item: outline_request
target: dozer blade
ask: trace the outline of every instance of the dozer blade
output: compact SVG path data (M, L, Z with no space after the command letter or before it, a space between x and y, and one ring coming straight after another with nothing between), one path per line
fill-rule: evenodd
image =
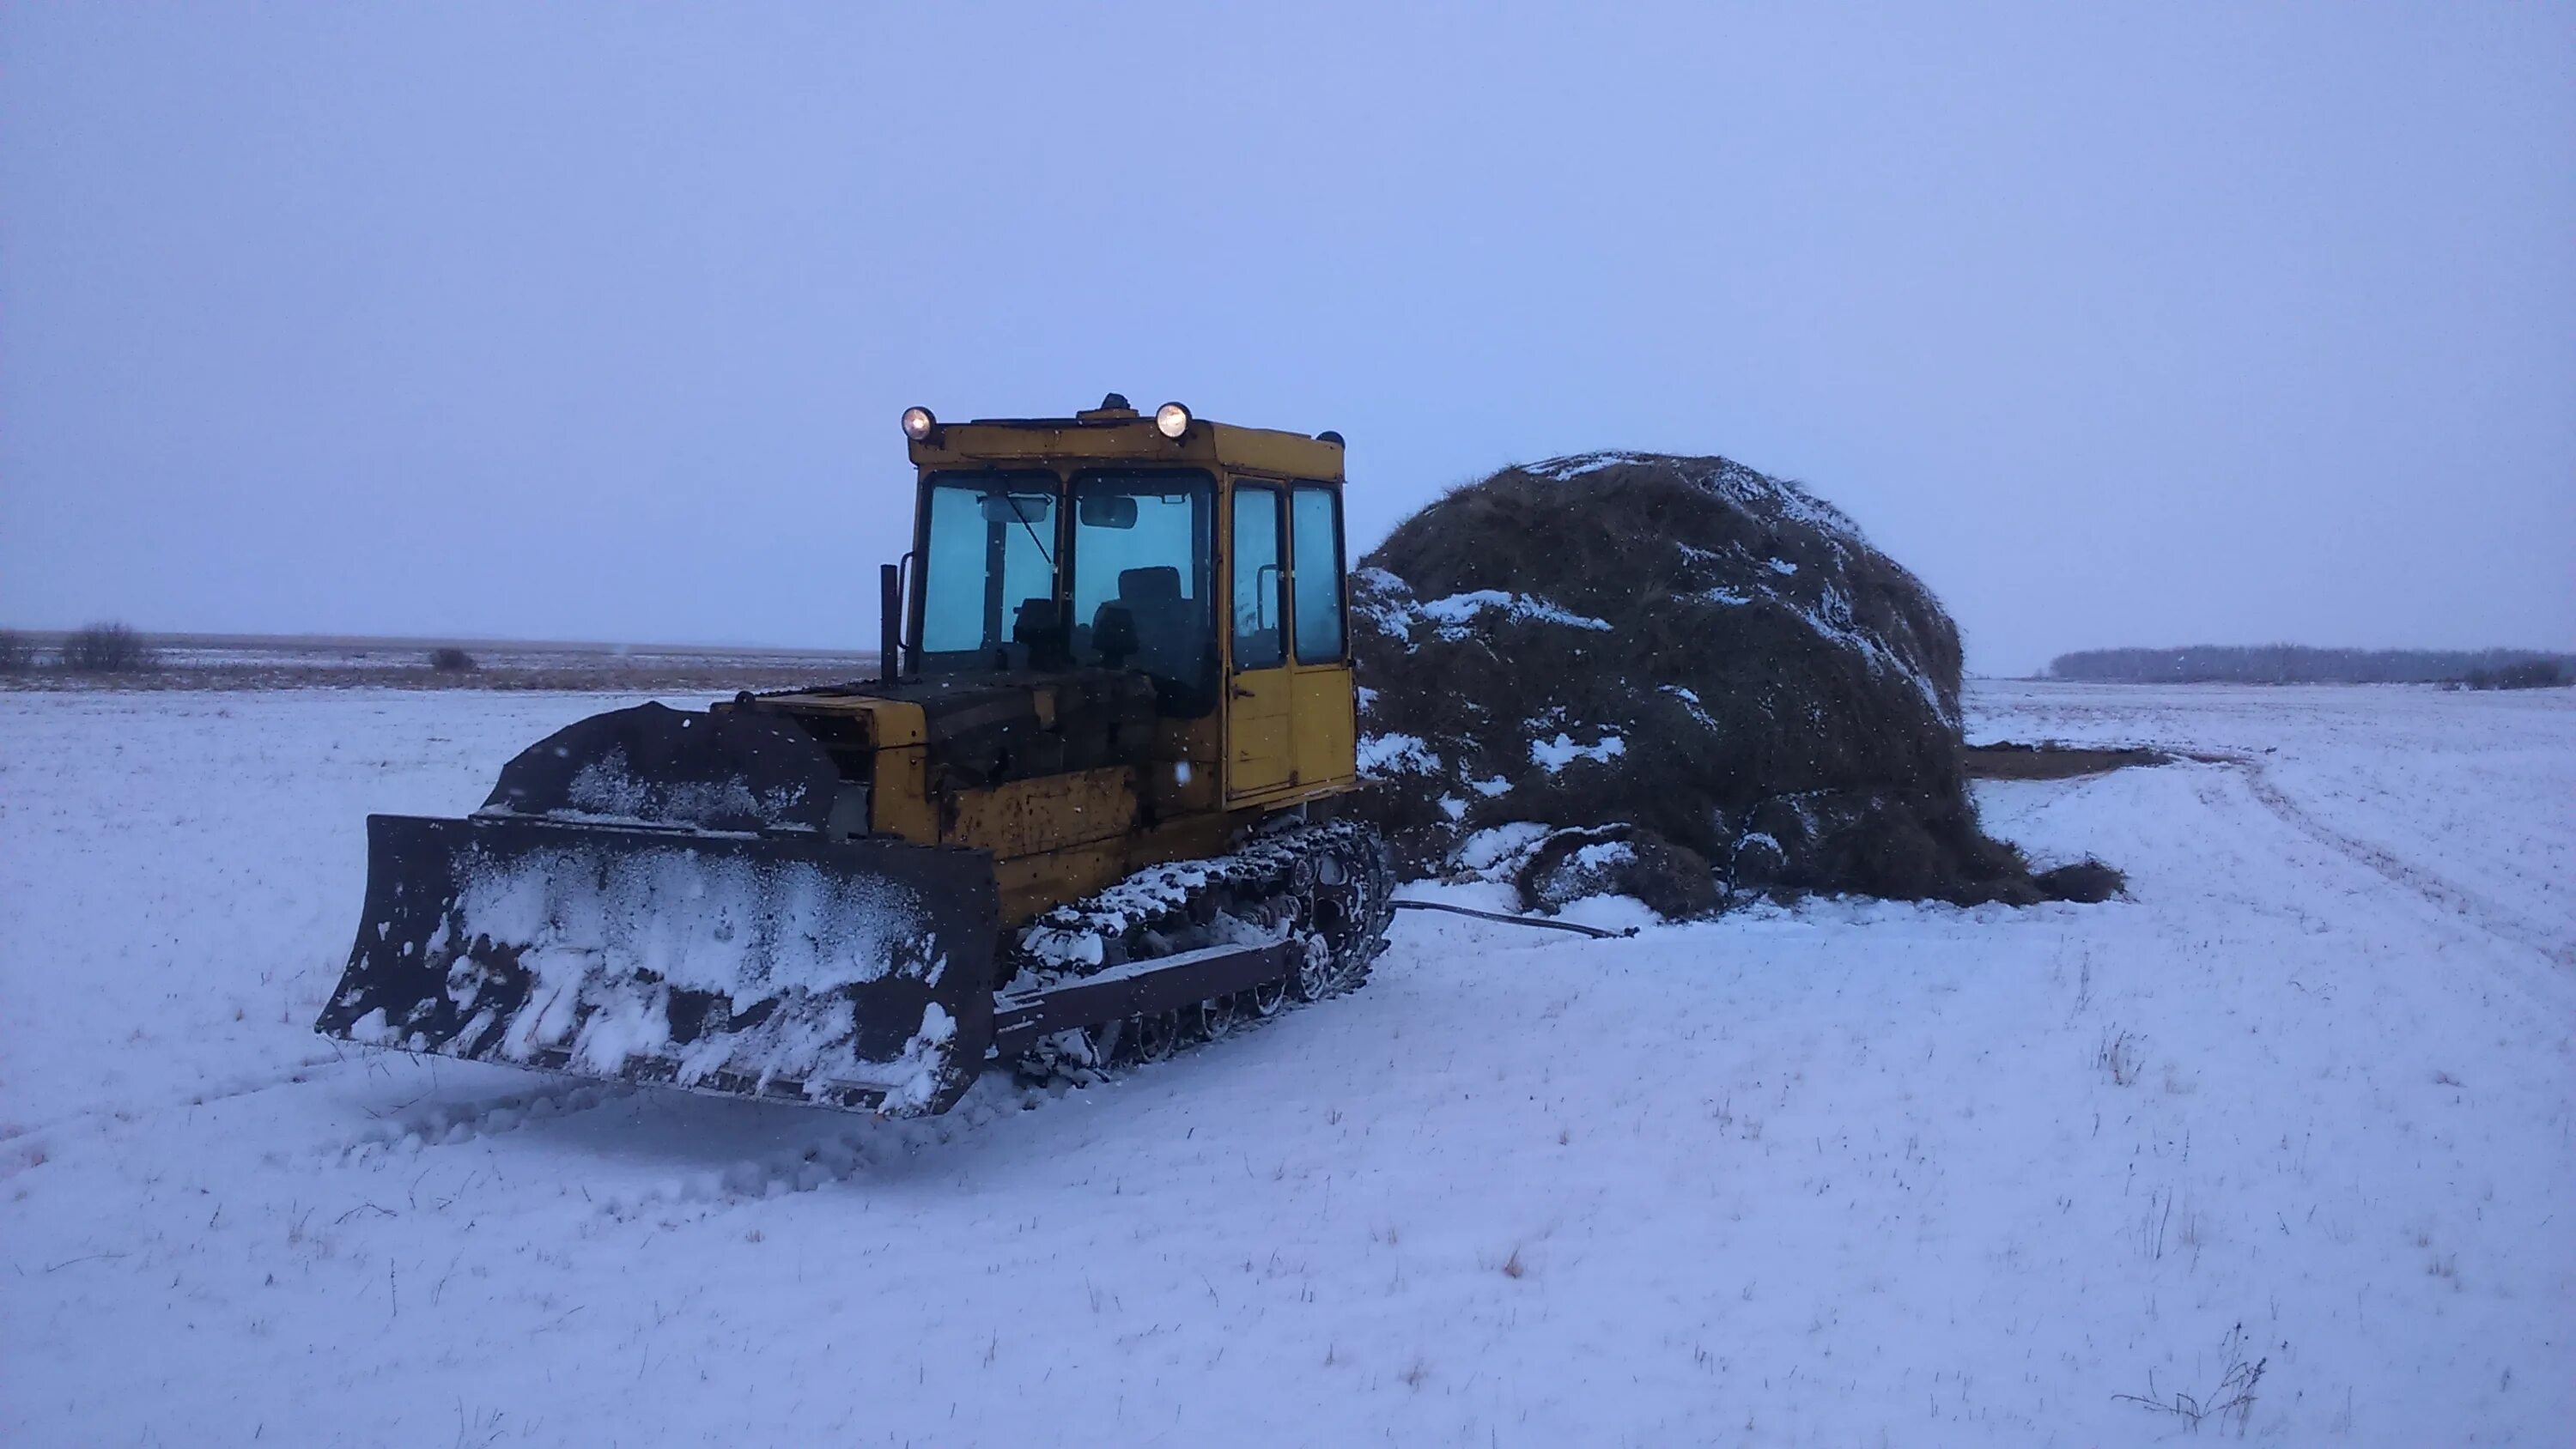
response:
M457 820L377 815L369 818L369 880L358 942L316 1030L357 1043L685 1088L907 1115L945 1111L975 1078L990 1040L998 907L990 860L980 852L891 841L783 834L718 834L486 816Z

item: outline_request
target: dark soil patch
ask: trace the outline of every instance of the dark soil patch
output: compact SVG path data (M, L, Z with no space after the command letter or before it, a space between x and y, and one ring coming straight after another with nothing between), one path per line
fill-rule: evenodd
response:
M2040 873L2034 879L2045 895L2052 899L2088 903L2098 903L2126 893L2125 873L2094 858L2088 857L2083 860Z
M2054 743L1993 742L1965 747L1965 769L1971 779L2056 780L2105 773L2122 768L2156 766L2170 763L2175 757L2164 752L2145 748L2087 748Z

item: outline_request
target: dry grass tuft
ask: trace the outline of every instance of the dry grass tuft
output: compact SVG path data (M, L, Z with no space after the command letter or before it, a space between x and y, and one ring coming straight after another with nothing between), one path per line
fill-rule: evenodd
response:
M2112 1400L2136 1403L2145 1408L2180 1417L2195 1434L2204 1420L2214 1419L2223 1427L2231 1422L2241 1435L2250 1419L2256 1391L2269 1359L2245 1360L2248 1344L2243 1325L2239 1322L2222 1341L2220 1356L2223 1368L2217 1385L2205 1394L2196 1395L2178 1391L2159 1393L2151 1370L2145 1394L2114 1394Z
M2122 1030L2106 1032L2097 1051L2096 1065L2104 1069L2115 1085L2126 1087L2136 1083L2143 1066L2142 1042L2134 1033Z

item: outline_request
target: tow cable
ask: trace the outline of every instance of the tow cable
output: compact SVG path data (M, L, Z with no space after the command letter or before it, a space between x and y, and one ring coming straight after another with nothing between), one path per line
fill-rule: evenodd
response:
M1563 931L1598 939L1620 939L1636 936L1639 928L1631 926L1615 931L1576 923L1478 910L1443 903L1398 898L1392 901L1393 908L1443 912L1506 924Z

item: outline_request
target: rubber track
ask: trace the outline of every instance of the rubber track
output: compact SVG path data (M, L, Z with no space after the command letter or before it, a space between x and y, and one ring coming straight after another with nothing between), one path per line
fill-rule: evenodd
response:
M1385 842L1374 827L1342 820L1259 837L1229 856L1150 867L1082 901L1056 908L1024 928L1009 954L1017 967L1011 989L1020 991L1073 981L1111 967L1189 950L1218 914L1266 920L1288 912L1299 935L1308 932L1314 902L1332 898L1351 918L1326 996L1357 990L1384 946L1393 910L1393 870ZM1062 1076L1063 1064L1041 1052L1019 1064L1023 1078ZM1185 1012L1175 1051L1209 1039L1199 1014ZM1322 863L1328 859L1341 867L1341 883L1321 885ZM1266 1020L1246 1009L1228 1031Z

